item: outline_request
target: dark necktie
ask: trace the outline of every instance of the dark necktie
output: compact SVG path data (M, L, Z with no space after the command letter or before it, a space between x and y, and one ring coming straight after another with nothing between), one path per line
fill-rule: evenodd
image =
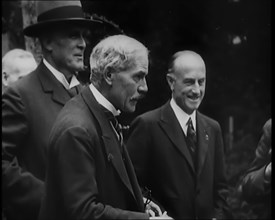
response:
M115 130L118 136L119 144L120 142L120 147L122 147L123 143L123 139L122 128L121 123L120 125L116 117L108 110L103 107L104 109L104 111L108 119L111 123Z
M75 86L67 90L70 96L73 97L78 94L80 89L79 85L77 86Z
M190 117L187 123L188 128L187 129L187 144L191 153L191 154L193 158L194 159L195 159L196 149L197 140L196 133L193 126L191 118ZM195 160L194 161L195 163Z
M122 128L121 124L119 124L118 120L114 117L110 120L118 135L119 142L121 147L122 147L123 143L123 139Z

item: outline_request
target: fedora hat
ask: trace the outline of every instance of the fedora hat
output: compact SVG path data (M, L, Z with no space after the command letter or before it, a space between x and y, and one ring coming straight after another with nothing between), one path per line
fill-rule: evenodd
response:
M89 19L85 18L80 1L76 0L66 1L62 0L56 1L54 0L50 1L46 1L35 1L36 5L37 17L37 23L31 25L26 27L23 31L24 35L32 37L36 37L45 31L48 31L47 28L55 25L67 23L75 23L75 24L88 27L93 25L96 23L101 23L101 21L93 19Z

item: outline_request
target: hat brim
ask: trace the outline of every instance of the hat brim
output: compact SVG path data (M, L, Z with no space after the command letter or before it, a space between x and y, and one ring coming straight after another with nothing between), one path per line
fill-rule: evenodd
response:
M95 27L98 25L102 24L102 21L93 19L75 18L69 18L67 19L53 20L34 24L27 27L23 30L24 35L31 37L38 37L42 34L49 31L49 28L64 24L68 24L77 25L77 26L90 28Z

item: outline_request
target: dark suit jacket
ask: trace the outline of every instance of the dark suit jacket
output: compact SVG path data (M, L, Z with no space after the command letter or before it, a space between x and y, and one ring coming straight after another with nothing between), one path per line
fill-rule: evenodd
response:
M57 115L66 102L70 99L69 94L46 67L42 62L36 70L25 77L19 80L13 85L7 88L5 92L2 96L2 194L3 206L9 216L13 219L37 219L44 186L45 172L45 151L50 130Z
M126 148L123 157L122 156L118 140L105 114L98 104L88 86L82 93L69 101L61 111L51 132L48 153L48 165L46 181L46 192L45 197L42 202L42 206L39 219L51 220L100 219L148 219L149 217L144 211L143 201L140 189L130 160Z
M222 217L222 208L226 206L225 202L227 190L224 169L224 153L221 130L219 124L215 121L197 112L198 159L198 171L195 172L194 165L190 154L187 148L184 134L176 117L168 101L165 105L157 109L146 113L136 118L130 127L130 135L127 144L128 151L134 165L139 182L141 186L145 186L151 190L153 198L163 206L170 216L174 218L186 219Z

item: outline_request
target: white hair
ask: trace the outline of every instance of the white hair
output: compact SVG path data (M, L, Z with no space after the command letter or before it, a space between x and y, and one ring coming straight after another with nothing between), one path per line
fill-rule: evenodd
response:
M37 66L37 64L33 55L31 52L21 49L13 49L9 51L2 57L2 78L3 82L5 82L5 80L3 80L3 76L4 74L6 78L12 75L25 75L33 71Z
M93 84L98 85L101 81L104 74L109 73L115 73L126 70L133 67L135 64L135 58L140 54L149 54L148 49L141 43L135 39L125 35L114 35L106 38L101 41L94 47L90 56L90 66L91 74L90 79Z

